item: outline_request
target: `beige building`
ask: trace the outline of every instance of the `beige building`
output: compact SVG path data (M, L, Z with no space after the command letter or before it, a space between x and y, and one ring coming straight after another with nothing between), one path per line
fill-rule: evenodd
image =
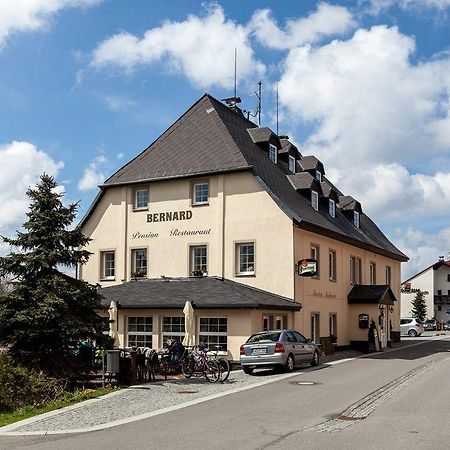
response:
M239 347L251 333L267 328L274 329L294 327L317 342L331 335L338 345L364 345L367 341L368 323L374 319L383 345L399 334L400 262L408 260L363 212L360 204L351 197L342 195L326 178L323 164L312 156L303 156L286 136L278 136L269 129L258 127L244 117L238 108L230 108L208 95L204 95L151 145L107 180L81 223L84 234L92 239L87 249L93 253L88 263L79 268L78 276L88 282L101 284L106 306L112 300L119 302L117 318L119 346L150 345L157 349L169 337L182 337L184 328L182 310L185 300L195 302L196 340L225 346L233 359L239 359ZM306 258L318 260L317 274L311 277L299 276L299 261Z

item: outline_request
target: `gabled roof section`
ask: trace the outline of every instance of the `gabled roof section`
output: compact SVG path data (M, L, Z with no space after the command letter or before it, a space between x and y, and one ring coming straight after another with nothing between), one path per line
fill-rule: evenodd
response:
M278 137L270 128L266 127L260 127L254 128L252 127L247 130L255 144L259 144L272 141L276 142L278 148L281 148L281 143Z
M354 285L348 295L348 304L376 304L393 305L397 300L391 288L387 285L362 285L358 284Z
M450 267L450 261L442 260L440 260L423 269L412 276L405 280L401 283L402 285L412 280L418 276L422 274L431 269L435 270L434 271L439 269L440 267L445 266Z
M351 196L339 196L339 207L344 211L356 211L360 212L362 211L361 204L355 199Z
M297 190L308 190L313 189L320 193L320 184L310 173L306 172L298 173L291 175L287 175L287 177L291 183L293 187Z
M106 180L105 185L129 184L183 176L189 176L246 169L250 168L247 162L215 112L216 103L207 93L198 101L144 151ZM241 116L241 120L247 120Z
M339 201L339 197L336 190L327 182L323 180L320 184L322 192L323 197L328 199L329 198L330 198L338 202Z
M311 155L306 155L308 156L304 156L300 159L299 163L303 170L307 171L312 170L316 170L321 171L324 175L325 173L324 167L323 165L315 156Z
M288 154L297 158L298 160L301 156L301 154L297 147L286 138L286 139L281 138L280 140L281 144L281 150L278 152L281 154Z
M102 303L106 308L112 300L119 302L120 308L143 308L156 309L169 308L182 310L187 300L193 301L196 308L210 308L269 309L297 311L301 310L301 304L295 302L291 299L229 280L212 277L204 277L194 278L154 279L131 281L119 285L103 288L98 291L104 298Z

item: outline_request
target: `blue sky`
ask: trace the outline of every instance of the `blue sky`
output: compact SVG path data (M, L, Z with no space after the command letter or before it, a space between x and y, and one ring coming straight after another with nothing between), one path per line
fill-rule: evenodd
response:
M54 174L65 190L69 201L80 200L80 215L86 210L98 190L97 185L149 144L206 91L220 99L232 94L234 47L238 49L238 91L245 109L255 109L257 82L263 81L263 124L275 128L275 85L280 93L280 132L287 133L301 148L302 154L315 154L323 161L327 175L345 192L361 201L364 211L370 215L397 246L412 258L404 268L404 277L450 252L450 29L450 0L365 0L325 2L301 1L216 2L139 0L1 0L0 13L0 234L11 234L20 227L28 203L23 193L44 171Z

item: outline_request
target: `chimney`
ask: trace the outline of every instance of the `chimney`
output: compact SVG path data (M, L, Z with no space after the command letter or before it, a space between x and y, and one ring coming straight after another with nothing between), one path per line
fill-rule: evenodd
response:
M444 256L442 255L443 256L439 256L439 261L444 261Z

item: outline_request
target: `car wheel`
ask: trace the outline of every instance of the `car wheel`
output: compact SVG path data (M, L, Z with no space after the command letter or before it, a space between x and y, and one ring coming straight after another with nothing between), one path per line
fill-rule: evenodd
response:
M289 354L286 361L285 367L285 371L288 372L292 372L294 369L295 365L294 358L292 354Z
M254 371L254 369L246 366L243 366L242 368L245 374L250 375L252 375Z
M318 351L314 351L313 357L311 361L311 366L317 366L319 365L320 357Z
M412 329L408 331L408 336L412 337L416 337L417 336L417 332L413 329Z

